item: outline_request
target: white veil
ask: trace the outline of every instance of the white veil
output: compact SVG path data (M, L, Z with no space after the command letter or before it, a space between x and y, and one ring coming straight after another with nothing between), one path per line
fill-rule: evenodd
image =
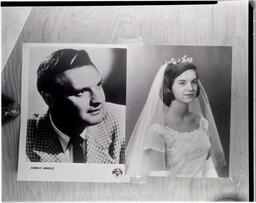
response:
M165 108L162 100L159 95L162 95L162 87L164 75L165 70L167 65L165 64L160 67L154 79L150 90L148 96L147 100L141 113L137 121L126 149L126 174L131 176L142 175L149 175L151 170L150 157L147 152L143 149L144 143L147 138L149 128L152 124L157 123L164 126L164 113L163 108ZM200 81L199 81L198 85L200 89L200 96L195 99L189 106L190 111L199 115L202 115L208 120L209 126L208 130L211 144L210 150L210 154L213 161L217 170L219 170L226 164L225 157L216 126L207 95ZM159 170L165 170L164 163L162 163L163 168ZM164 156L162 160L165 160Z

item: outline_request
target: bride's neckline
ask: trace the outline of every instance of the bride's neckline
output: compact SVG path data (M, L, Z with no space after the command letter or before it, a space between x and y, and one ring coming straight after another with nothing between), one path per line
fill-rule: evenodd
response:
M180 131L172 128L172 127L165 125L159 125L165 128L169 129L180 134L190 134L194 132L199 130L201 128L201 124L203 117L201 116L198 122L198 127L197 127L194 129L190 131Z

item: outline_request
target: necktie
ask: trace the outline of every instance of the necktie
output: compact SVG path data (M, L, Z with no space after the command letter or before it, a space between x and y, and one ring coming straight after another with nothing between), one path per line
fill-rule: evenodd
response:
M82 144L83 146L83 142L84 140L79 136L74 136L76 137L72 137L70 141L73 146L73 162L76 163L84 163L85 161L85 157L84 150Z

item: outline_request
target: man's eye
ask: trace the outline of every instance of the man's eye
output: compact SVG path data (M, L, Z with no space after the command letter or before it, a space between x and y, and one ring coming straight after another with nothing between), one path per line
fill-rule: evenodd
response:
M75 96L82 96L89 91L85 90L82 90L77 92L76 91Z
M77 96L81 96L85 93L83 92L78 92L74 95Z
M181 82L178 84L182 85L185 85L185 82Z
M82 96L83 94L83 92L78 92L80 93L76 93L76 96Z

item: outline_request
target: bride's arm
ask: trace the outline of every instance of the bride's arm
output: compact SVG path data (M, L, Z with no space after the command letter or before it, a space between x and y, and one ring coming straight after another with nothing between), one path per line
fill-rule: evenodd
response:
M149 160L148 167L150 170L151 171L165 170L165 154L162 152L151 149L148 149L146 152L150 158Z
M165 170L165 144L164 137L159 133L159 129L158 125L152 124L154 125L151 125L147 132L147 137L144 141L144 143L143 150L146 156L144 156L149 158L145 160L142 160L144 167L147 168L147 171L154 171Z
M211 155L205 162L203 172L203 176L206 177L218 177L217 170L216 172L215 166L212 160Z

